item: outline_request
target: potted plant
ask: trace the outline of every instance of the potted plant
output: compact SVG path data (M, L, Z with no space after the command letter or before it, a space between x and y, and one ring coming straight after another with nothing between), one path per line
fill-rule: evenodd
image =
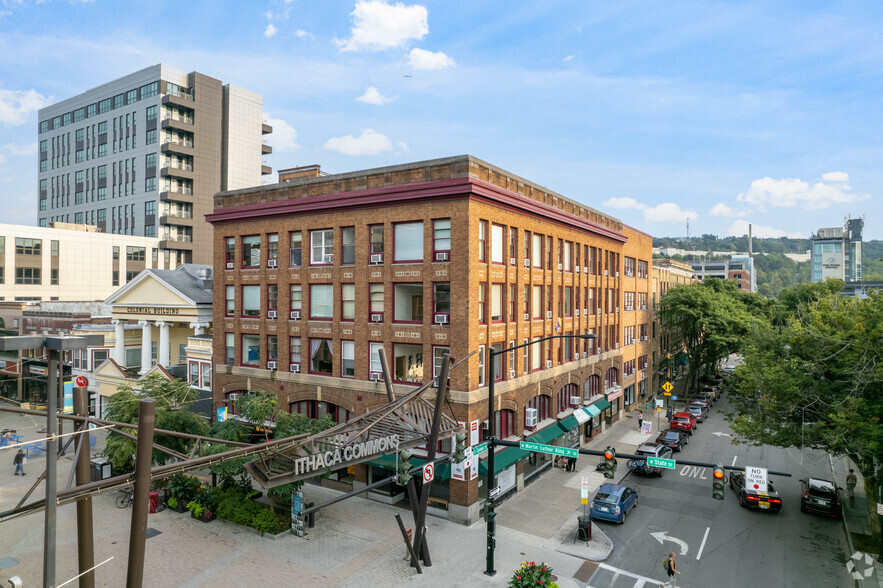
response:
M176 509L179 512L183 512L189 502L196 496L200 483L195 477L185 475L181 473L177 473L171 477L168 484L170 500L175 498L175 504L174 508L169 501L169 506Z
M553 581L553 577L551 573L551 567L545 563L537 564L532 561L523 561L521 567L515 571L508 585L511 588L534 588L538 587L551 588L556 588L557 584Z

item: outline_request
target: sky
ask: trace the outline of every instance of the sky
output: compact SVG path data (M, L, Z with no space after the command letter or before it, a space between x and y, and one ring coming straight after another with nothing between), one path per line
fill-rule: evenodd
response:
M466 153L613 216L653 236L744 235L750 223L757 237L808 237L819 228L842 226L845 218L865 217L865 240L883 238L883 3L876 1L713 2L556 0L387 2L383 0L176 1L0 0L0 195L6 223L35 225L37 221L37 110L152 64L163 63L186 72L197 71L262 94L274 153L264 157L274 170L319 163L324 172L341 173Z

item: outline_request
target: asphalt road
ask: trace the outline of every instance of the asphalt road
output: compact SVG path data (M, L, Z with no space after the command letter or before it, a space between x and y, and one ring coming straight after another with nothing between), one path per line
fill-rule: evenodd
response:
M734 445L730 436L731 430L722 413L727 401L721 398L691 438L688 446L674 458L732 465L755 465L771 470L791 473L792 477L771 477L784 502L780 513L748 510L740 507L733 491L726 485L726 500L720 501L712 499L711 470L680 465L658 477L630 473L622 482L638 490L640 502L623 525L597 522L616 544L613 554L589 581L589 586L617 588L646 585L643 578L664 578L663 561L671 550L677 553L677 585L687 587L777 587L782 586L853 587L845 566L848 548L842 522L800 512L800 479L809 475L831 479L827 456L818 452L763 446Z

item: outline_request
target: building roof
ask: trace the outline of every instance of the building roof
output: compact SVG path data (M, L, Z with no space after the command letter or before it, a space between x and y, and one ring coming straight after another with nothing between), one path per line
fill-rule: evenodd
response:
M167 270L148 268L141 272L124 286L118 290L107 299L105 303L112 304L126 292L134 288L140 283L151 276L184 298L196 305L212 305L212 266L197 264L184 264L173 270ZM205 279L199 277L199 273L202 269L207 275Z

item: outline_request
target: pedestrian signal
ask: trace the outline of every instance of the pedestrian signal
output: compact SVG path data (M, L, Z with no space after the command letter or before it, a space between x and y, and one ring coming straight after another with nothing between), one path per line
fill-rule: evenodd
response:
M720 500L724 500L725 496L725 471L722 465L719 464L714 467L712 480L713 484L713 491L712 495L714 499Z

